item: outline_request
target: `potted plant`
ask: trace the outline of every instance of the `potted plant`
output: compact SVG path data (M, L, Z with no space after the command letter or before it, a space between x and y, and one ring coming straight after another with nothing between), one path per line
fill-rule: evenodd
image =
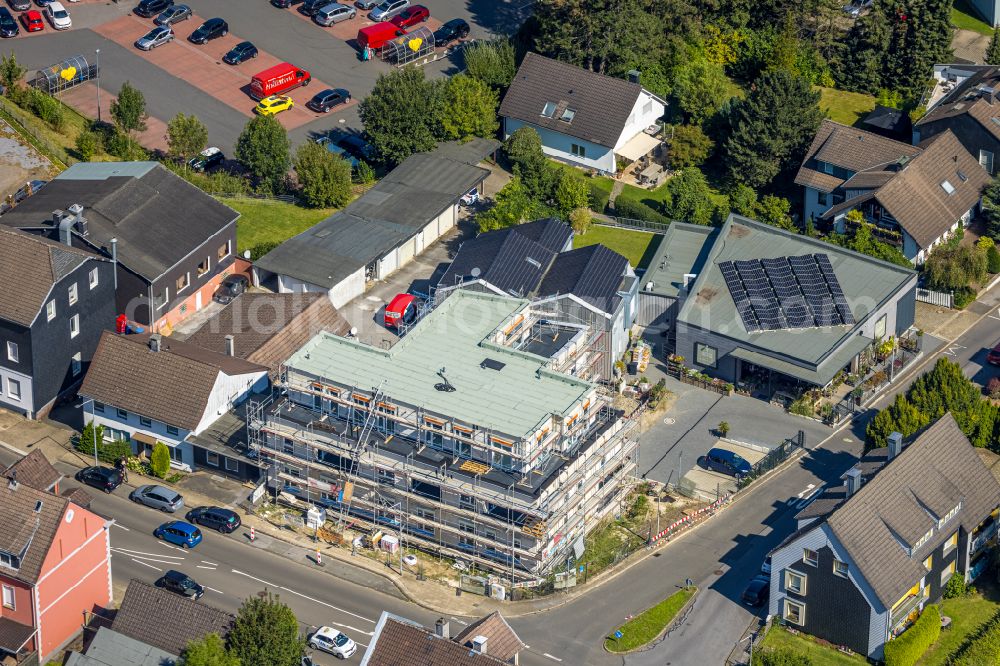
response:
M719 436L723 438L727 437L730 430L730 424L726 421L722 420L724 421L720 421L716 429Z
M638 388L642 393L646 393L650 389L650 384L648 378L644 376L641 376L638 382Z

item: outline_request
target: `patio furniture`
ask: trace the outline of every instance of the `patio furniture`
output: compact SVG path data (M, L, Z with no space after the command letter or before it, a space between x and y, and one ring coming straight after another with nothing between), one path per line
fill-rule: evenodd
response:
M653 162L639 173L639 182L644 183L648 182L653 183L658 181L664 170L662 166Z

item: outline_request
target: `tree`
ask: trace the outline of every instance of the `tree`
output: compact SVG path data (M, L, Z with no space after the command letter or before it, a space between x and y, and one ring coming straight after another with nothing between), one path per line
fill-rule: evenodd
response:
M546 201L551 198L558 179L558 170L544 155L541 148L541 140L536 130L530 127L524 126L514 131L504 144L504 152L507 158L511 162L513 173L518 177L530 196L540 201Z
M78 441L77 450L85 454L93 455L95 450L99 452L104 443L104 429L103 425L97 424L93 421L89 421L82 430Z
M978 247L941 245L932 252L924 264L924 269L928 285L931 289L942 290L956 290L969 287L973 284L983 282L987 274L988 263L986 251Z
M897 394L893 403L888 407L880 411L872 420L866 429L866 440L869 448L878 448L886 446L888 436L893 432L900 432L905 438L914 434L927 425L930 420L922 413L902 394Z
M223 641L216 633L210 633L202 639L189 642L182 655L181 666L241 666L239 658L227 650Z
M846 237L835 234L826 237L828 241L834 243L863 254L908 268L912 268L912 264L898 248L876 238L873 233L873 226L865 220L861 212L857 210L852 210L847 213L846 219L854 225L854 232Z
M519 177L515 176L512 180L505 185L495 196L493 205L487 210L478 214L477 221L480 233L512 226L519 224L525 220L533 209L531 197Z
M986 250L987 264L987 269L989 273L996 274L1000 273L1000 250L995 246L991 246Z
M0 83L4 88L4 93L7 97L11 97L17 89L21 80L26 72L26 69L19 64L13 51L12 50L9 56L0 56Z
M1000 65L1000 30L994 29L993 33L985 54L985 62L989 65Z
M121 87L116 100L112 101L110 108L111 115L122 132L130 135L134 132L141 132L145 130L147 117L145 102L142 92L126 81Z
M478 40L467 46L463 50L467 74L497 91L503 90L509 86L516 72L515 55L513 46L508 39L499 38L492 40Z
M738 214L748 217L752 217L756 214L758 202L756 190L742 183L737 183L729 192L729 201L731 209Z
M304 640L300 637L298 622L293 612L276 596L269 593L263 597L248 597L241 606L229 635L230 652L243 664L251 664L255 666L299 666L305 646Z
M759 202L757 206L757 216L760 221L786 230L795 232L796 228L790 216L791 203L785 198L772 195L765 195Z
M463 141L476 137L491 137L496 133L498 126L497 115L498 95L496 91L479 79L459 74L449 78L444 86L443 103L440 116L440 120L444 136Z
M592 222L592 213L588 207L579 207L570 212L569 219L573 231L578 235L586 234L590 230Z
M699 125L682 125L674 127L669 143L670 148L669 157L671 166L680 169L688 167L699 167L708 157L714 148L714 143Z
M380 158L390 164L397 164L413 153L434 149L441 122L442 82L426 80L422 69L409 66L379 76L372 93L359 104L359 113L366 129L366 135Z
M170 469L170 451L165 443L157 441L153 448L150 458L150 464L153 474L161 479L165 479L169 473Z
M674 219L695 224L707 225L711 224L714 208L711 197L711 190L704 175L699 169L692 167L684 170L670 178L666 187L670 200L667 206L670 216Z
M823 116L818 105L820 93L812 90L808 81L782 70L763 73L757 80L746 98L735 105L730 123L732 130L725 144L725 153L730 178L735 182L741 182L752 187L760 187L769 183L780 173L788 171L799 163Z
M259 115L249 120L238 139L235 152L237 158L250 173L256 178L259 185L264 189L271 192L279 191L289 168L289 142L286 131L274 116L266 115Z
M86 130L77 135L75 142L75 146L83 161L87 162L91 161L93 157L98 151L100 147L100 140L98 136L94 131Z
M324 146L308 140L297 149L294 159L294 166L304 199L310 207L344 207L352 198L351 181L351 164L345 159L330 152Z
M167 125L167 141L171 155L183 159L196 155L207 147L208 139L208 132L206 127L194 114L186 115L180 112Z
M673 95L679 107L693 124L700 124L715 114L734 93L735 87L726 75L722 65L710 62L704 58L696 58L682 65L677 71L673 89Z
M574 172L564 169L559 179L554 196L556 205L564 216L568 216L574 210L588 207L590 191L586 182Z

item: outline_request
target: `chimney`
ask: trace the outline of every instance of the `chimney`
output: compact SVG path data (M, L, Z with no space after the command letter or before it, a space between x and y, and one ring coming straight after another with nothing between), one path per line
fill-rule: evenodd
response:
M487 654L487 648L488 638L483 635L476 635L472 640L473 649L478 652L482 654Z
M73 216L77 232L82 236L86 237L89 233L88 222L83 215L83 206L77 203L75 203L68 208L68 212Z
M55 209L52 214L52 222L53 226L58 227L62 221L67 215L67 213L60 209Z
M640 82L640 78L641 74L640 70L634 69L627 72L627 77L629 82L639 84Z
M159 352L161 349L162 336L158 333L155 333L150 336L149 341L149 347L151 351L155 352Z
M18 486L18 482L16 478L17 474L16 470L12 470L10 474L8 481L9 481L8 486L10 490L17 490Z
M439 618L435 624L435 635L441 638L450 639L450 628L449 623L443 620L443 618Z
M686 273L683 277L683 285L686 290L692 282L697 278L697 274L690 273Z
M231 357L235 356L234 336L230 334L225 336L226 354Z
M902 435L898 432L892 432L888 437L888 460L892 460L900 454L902 446Z
M857 467L853 467L845 473L844 477L846 480L846 489L847 497L851 497L857 493L861 486L861 475L860 471Z

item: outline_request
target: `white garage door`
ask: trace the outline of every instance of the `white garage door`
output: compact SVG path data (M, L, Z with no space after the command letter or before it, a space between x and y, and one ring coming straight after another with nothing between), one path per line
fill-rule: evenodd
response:
M410 239L404 243L399 247L398 254L399 258L398 267L401 267L410 261L414 256L416 239Z

